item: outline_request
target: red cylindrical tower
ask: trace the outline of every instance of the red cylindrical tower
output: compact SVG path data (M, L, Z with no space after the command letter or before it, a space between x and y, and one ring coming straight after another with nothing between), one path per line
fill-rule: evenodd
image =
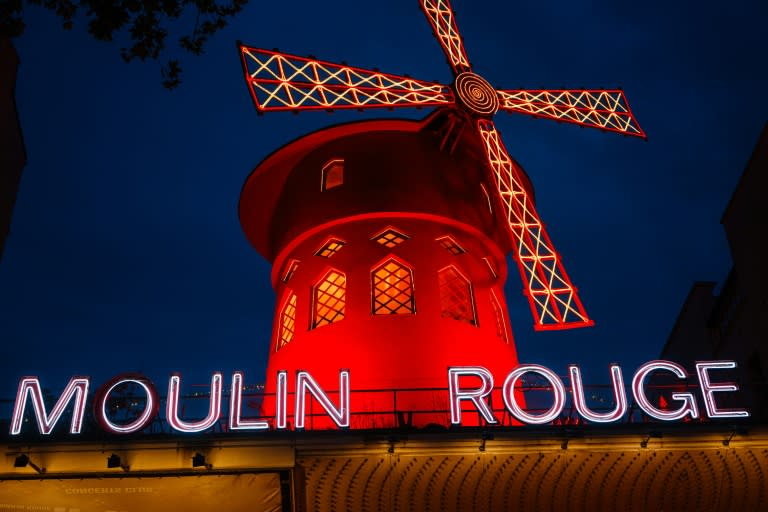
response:
M496 213L481 147L471 140L452 141L452 113L439 110L421 121L379 120L338 125L309 134L277 150L256 167L242 190L239 216L246 235L260 253L273 264L272 279L277 301L266 376L266 393L274 393L277 371L287 369L290 383L297 370L307 370L324 389L337 389L340 369L349 369L353 392L351 408L355 414L385 410L414 411L413 424L448 420L416 411L447 409L447 392L406 390L446 387L448 366L484 366L500 379L518 363L502 290L507 271L504 255L510 249L503 213ZM386 426L392 416L353 416L352 427ZM271 415L271 402L267 401L265 413ZM389 390L364 394L359 390Z

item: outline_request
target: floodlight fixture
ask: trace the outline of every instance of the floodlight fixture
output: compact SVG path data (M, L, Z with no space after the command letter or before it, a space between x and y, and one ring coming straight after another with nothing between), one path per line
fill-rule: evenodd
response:
M192 459L192 467L204 467L207 469L212 469L212 464L206 462L206 456L200 453L201 452L196 452Z
M14 465L15 468L20 468L28 466L35 470L37 473L41 474L46 472L46 468L39 466L32 461L27 454L20 454L15 458Z
M130 468L128 464L123 463L122 459L119 455L112 453L107 459L107 468L121 468L125 471L129 471Z

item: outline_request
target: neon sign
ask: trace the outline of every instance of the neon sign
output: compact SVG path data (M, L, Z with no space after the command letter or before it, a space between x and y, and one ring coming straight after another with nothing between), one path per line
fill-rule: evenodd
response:
M550 369L535 363L514 367L506 377L501 388L505 411L521 423L527 425L541 425L551 423L561 415L570 391L574 410L588 423L610 423L620 421L628 412L628 401L621 368L615 364L610 365L612 408L602 413L588 408L580 367L576 365L568 365L569 389L557 374ZM288 371L277 372L274 421L242 418L244 373L238 371L232 374L227 426L229 431L247 431L284 430L289 428L289 395L293 396L293 425L298 430L306 428L307 398L314 399L337 428L349 428L352 411L350 371L340 369L338 387L332 394L338 397L336 403L308 371L297 371L295 377L295 392L288 394ZM143 431L159 412L160 400L155 386L146 377L136 374L123 374L103 384L95 393L93 413L102 429L112 434L129 434ZM38 377L25 377L20 380L10 425L10 435L21 435L28 404L36 421L39 433L49 436L71 404L70 434L79 434L82 429L90 378L75 375L71 379L49 413L46 407ZM462 426L462 414L478 414L489 426L500 423L488 401L494 390L494 375L482 366L456 366L447 369L447 387L451 425ZM694 392L677 390L671 393L672 405L661 408L654 405L648 395L647 382L652 374L672 376L678 382L690 377L681 365L671 361L655 360L642 364L634 374L630 385L634 402L643 413L657 421L678 421L688 417L695 419L701 416ZM223 374L215 371L211 377L207 416L198 420L183 419L184 413L179 407L182 383L180 375L172 374L169 379L165 415L171 430L182 433L197 433L209 430L219 421L222 413ZM718 406L715 395L739 391L735 383L714 382L710 373L719 370L734 370L737 366L734 361L696 362L696 375L707 418L746 418L751 414L745 409L725 409ZM125 424L110 418L108 408L109 399L121 385L136 385L145 396L142 410L134 412L138 415ZM528 375L537 375L547 383L539 389L551 394L552 404L543 411L529 411L521 403L520 383Z

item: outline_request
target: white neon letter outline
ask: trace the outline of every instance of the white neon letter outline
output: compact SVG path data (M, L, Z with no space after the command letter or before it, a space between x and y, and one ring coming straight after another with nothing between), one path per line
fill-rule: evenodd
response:
M282 370L277 372L276 406L276 429L287 429L287 371Z
M671 398L675 400L680 400L685 403L676 411L666 411L656 408L648 399L645 393L644 386L644 379L652 372L658 370L665 370L671 372L679 378L684 379L688 376L685 370L681 365L670 361L660 360L652 360L640 366L634 376L632 384L633 393L636 401L641 410L653 418L664 421L672 421L679 420L690 414L691 418L695 419L699 417L699 414L695 398L692 393L672 393Z
M229 429L234 431L239 430L263 430L269 428L269 423L262 420L243 420L241 417L242 399L243 383L243 373L238 371L233 373L230 400Z
M483 398L492 392L494 383L492 374L486 368L478 366L468 366L466 367L450 367L448 371L449 389L449 395L451 418L452 425L461 425L461 400L470 400L478 411L489 424L497 423L497 420L493 414L487 403ZM462 376L471 376L478 377L481 381L482 386L474 390L462 390L459 386L459 378Z
M27 396L31 396L33 409L40 433L46 435L51 433L70 401L75 397L75 403L69 433L74 434L79 434L81 430L84 416L85 405L89 386L89 377L72 377L53 408L50 415L47 414L40 384L38 377L23 377L19 383L11 423L10 435L18 435L21 431L27 398Z
M185 422L178 417L178 404L180 392L180 375L176 374L171 375L169 382L169 387L166 412L166 418L172 428L178 431L188 433L202 432L214 426L221 414L222 385L222 374L216 371L212 376L208 415L200 421L194 422Z
M708 372L711 369L735 369L737 366L735 361L705 361L696 363L696 369L698 376L707 414L709 418L730 418L749 417L750 413L746 410L732 409L724 409L718 410L713 394L716 392L738 391L738 386L734 383L728 383L712 384L709 377Z
M519 365L507 376L502 389L505 404L510 413L522 422L530 424L545 424L554 420L560 415L565 404L565 389L563 384L559 377L551 370L543 366L535 364ZM546 412L542 414L531 414L520 407L515 398L514 393L514 389L517 382L524 374L529 372L539 374L549 381L552 386L554 397L554 402L551 408Z
M315 399L316 399L338 427L348 427L350 423L349 396L349 370L341 370L339 376L339 408L337 409L309 373L305 371L297 371L295 419L295 425L297 429L304 428L305 422L305 398L307 389Z
M106 390L100 400L98 407L101 417L100 419L103 427L112 433L123 434L133 433L142 430L152 418L155 408L156 392L148 386L146 382L132 378L125 378L116 382ZM119 425L112 422L108 419L106 407L108 398L111 392L119 385L130 382L137 384L144 390L147 396L146 406L140 417L126 425Z
M620 420L626 413L628 406L621 368L615 364L610 365L610 370L612 382L612 388L614 401L616 405L613 410L605 413L596 413L588 408L584 392L584 387L580 368L575 364L569 366L569 371L572 388L572 394L574 405L578 413L585 419L594 423L610 423Z

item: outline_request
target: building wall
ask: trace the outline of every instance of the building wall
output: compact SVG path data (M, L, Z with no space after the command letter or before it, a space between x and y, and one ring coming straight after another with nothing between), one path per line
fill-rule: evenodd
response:
M718 296L713 295L714 283L695 283L685 302L663 351L662 358L676 360L692 368L692 361L706 359L727 359L736 361L740 367L735 376L739 381L744 399L758 419L768 419L768 298L765 291L768 287L768 250L764 239L768 230L768 204L763 196L768 188L768 123L764 128L750 159L725 210L722 220L733 260L733 266Z
M9 233L12 215L22 171L26 161L26 157L21 130L15 103L15 92L16 76L19 59L9 38L0 38L0 257L2 257L5 241Z

